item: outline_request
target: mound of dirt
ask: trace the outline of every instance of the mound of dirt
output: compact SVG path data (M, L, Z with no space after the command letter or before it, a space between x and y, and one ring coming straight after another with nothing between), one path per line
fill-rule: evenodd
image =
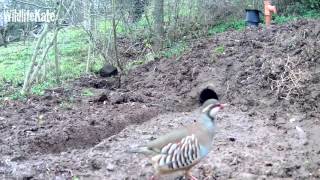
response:
M136 145L155 138L161 134L197 119L198 93L200 88L210 84L223 102L231 103L231 107L220 114L219 131L215 139L213 151L205 162L194 168L194 174L201 179L206 178L226 179L231 178L243 179L270 178L320 178L320 144L319 140L320 112L320 21L301 20L286 25L269 27L269 29L247 29L241 32L231 31L213 37L192 41L190 50L178 58L156 60L132 70L126 78L122 79L120 88L118 77L104 78L91 76L82 78L70 83L69 87L61 87L47 91L44 97L32 97L27 102L7 101L0 107L0 176L6 178L47 179L68 179L72 177L80 177L84 179L147 179L152 173L149 160L137 155L128 154L124 152L130 145Z

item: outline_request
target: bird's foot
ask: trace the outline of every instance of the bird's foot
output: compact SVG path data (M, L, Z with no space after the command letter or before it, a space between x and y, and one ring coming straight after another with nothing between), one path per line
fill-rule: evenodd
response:
M187 172L185 177L186 177L187 180L199 180L197 178L193 176L190 172Z
M191 175L190 175L186 177L190 180L199 180L197 178Z
M150 180L157 180L158 179L157 176L153 175L154 176L151 176Z

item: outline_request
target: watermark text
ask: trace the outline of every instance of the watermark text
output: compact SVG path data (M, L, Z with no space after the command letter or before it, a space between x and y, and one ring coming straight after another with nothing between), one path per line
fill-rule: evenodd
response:
M51 12L48 10L33 10L19 9L21 10L13 9L6 9L2 11L3 15L2 17L4 22L8 23L9 22L49 22L47 23L52 22L54 21L56 17L55 13ZM0 22L1 20L1 15L0 17Z

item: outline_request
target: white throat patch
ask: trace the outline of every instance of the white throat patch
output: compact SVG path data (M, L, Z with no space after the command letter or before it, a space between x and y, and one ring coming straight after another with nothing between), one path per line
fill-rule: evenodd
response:
M214 118L219 111L220 111L220 107L216 107L212 109L211 109L209 113L209 116Z

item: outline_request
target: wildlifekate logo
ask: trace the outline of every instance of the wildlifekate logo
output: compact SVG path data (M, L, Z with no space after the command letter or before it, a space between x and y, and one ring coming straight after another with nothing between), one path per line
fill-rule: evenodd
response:
M19 9L21 10L13 9L6 9L2 12L3 14L3 16L0 15L0 20L1 22L1 18L5 23L12 22L53 22L55 19L55 13L51 12L48 10L33 10Z

